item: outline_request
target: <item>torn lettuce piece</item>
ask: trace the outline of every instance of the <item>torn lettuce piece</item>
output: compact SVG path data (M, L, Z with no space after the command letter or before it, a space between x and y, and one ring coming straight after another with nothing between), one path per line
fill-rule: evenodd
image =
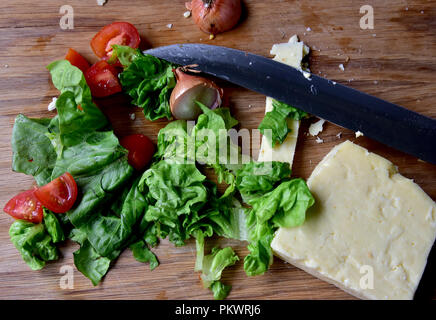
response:
M245 164L241 169L237 171L236 180L236 185L241 195L244 202L250 204L252 199L257 198L270 191L279 183L286 179L290 179L291 171L289 163L272 161L274 162L256 162L252 161Z
M150 250L146 243L142 240L140 240L130 245L129 247L132 251L134 257L138 262L149 263L151 271L155 269L159 264L158 260L154 253Z
M49 129L50 119L30 119L20 113L15 120L12 135L12 149L13 153L12 170L18 172L33 176L39 186L44 185L51 181L51 177L52 171L55 165L57 155L53 146L48 136L50 134Z
M196 167L194 164L172 164L164 160L162 160L152 165L143 175L139 183L140 191L148 190L147 199L150 202L145 214L146 221L154 221L167 228L169 233L169 240L177 246L183 245L185 240L190 238L186 228L188 224L199 220L198 212L205 204L208 200L208 195L206 187L203 184L206 178Z
M223 285L220 281L223 270L227 267L234 265L239 259L231 247L227 247L222 249L215 247L209 255L204 256L202 264L202 272L201 277L203 284L204 288L209 288L213 291L215 299L223 299L227 296L230 291L231 287Z
M90 279L94 286L98 285L101 280L108 271L109 269L111 260L98 254L92 246L89 241L85 240L82 244L79 250L75 251L73 254L74 259L74 263L79 271L83 274Z
M47 209L44 208L44 218L43 222L48 234L49 234L52 239L53 243L56 243L61 242L65 240L65 235L61 224L54 213L53 213Z
M22 220L16 220L11 226L9 230L11 241L19 251L23 259L32 270L39 270L43 268L47 261L58 260L58 251L46 229L43 224L35 224Z
M302 179L294 179L283 182L273 190L260 197L252 199L250 203L253 207L248 216L247 221L247 228L250 229L249 239L250 243L248 247L250 253L244 258L244 269L249 276L260 275L267 271L273 260L273 254L270 244L278 227L295 227L304 224L307 209L313 205L315 201L307 186L306 182Z
M116 48L115 52L120 55L123 64L128 65L120 75L119 78L124 91L132 98L132 103L137 106L142 108L147 119L151 121L163 118L172 119L169 101L172 90L175 86L176 80L172 70L174 68L171 64L150 55L145 55L137 51L133 53L124 49Z
M129 67L134 60L142 56L142 52L138 49L134 49L128 46L118 45L112 45L113 51L113 53L108 61L108 63L112 64L113 63L118 59L122 66L125 68Z
M278 100L273 100L273 110L266 113L264 118L258 128L263 135L266 135L264 130L271 130L271 140L270 142L273 147L277 144L282 144L291 130L289 128L287 123L287 119L298 120L308 117L307 113L303 111L282 102L276 101Z

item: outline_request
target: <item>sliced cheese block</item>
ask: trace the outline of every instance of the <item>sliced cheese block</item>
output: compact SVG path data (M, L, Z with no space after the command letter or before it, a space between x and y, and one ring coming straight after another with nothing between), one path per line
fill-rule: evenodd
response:
M316 200L315 205L307 212L307 221L300 227L279 229L271 245L276 255L304 270L339 287L357 297L368 299L412 299L422 276L429 253L435 240L436 232L436 206L434 201L413 181L402 176L391 162L350 142L346 141L333 149L317 166L308 180L308 185Z
M291 131L282 144L272 147L266 136L263 136L259 153L258 161L274 161L287 162L292 166L297 140L300 121L288 119L287 122ZM295 35L290 38L289 43L274 44L270 52L274 56L273 60L281 62L303 71L302 60L309 52L309 47L302 42L298 42L298 37ZM268 97L266 99L266 104L265 113L272 111L272 98Z

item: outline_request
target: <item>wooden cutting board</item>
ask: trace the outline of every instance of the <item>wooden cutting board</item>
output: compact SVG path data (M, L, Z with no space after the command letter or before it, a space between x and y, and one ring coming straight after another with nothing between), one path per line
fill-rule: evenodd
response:
M103 7L97 5L95 0L52 0L1 0L0 5L0 175L0 206L4 205L13 195L32 187L32 178L11 171L11 152L10 139L14 118L19 112L31 117L51 117L54 113L47 111L47 105L58 93L51 83L45 66L52 61L63 58L69 46L75 49L92 62L97 61L89 46L90 39L103 26L115 21L129 21L138 28L146 48L178 43L204 43L227 46L267 56L273 43L285 42L295 33L312 48L310 63L312 72L432 117L436 119L436 4L432 1L375 0L361 1L319 0L308 1L278 0L245 0L245 12L243 20L235 30L217 36L213 41L195 26L192 20L183 18L185 0L168 1L156 0L111 0ZM99 286L95 287L78 271L74 270L74 289L61 290L60 285L60 268L66 265L73 266L72 253L78 246L67 242L61 249L63 258L40 271L31 271L10 242L7 231L13 219L0 213L0 299L210 299L211 293L202 288L199 275L193 272L195 253L194 242L189 242L185 247L175 248L164 239L156 251L161 265L151 273L148 266L135 261L128 249L124 252ZM276 258L273 265L266 275L249 278L244 274L242 261L224 273L224 282L233 285L230 299L353 299L350 295ZM348 139L392 161L406 177L414 179L432 198L436 200L436 167L364 137L356 139L353 132L328 123L320 136L324 143L319 144L305 134L313 119L302 122L293 171L293 175L307 178L315 166L333 146ZM141 110L131 106L125 97L118 97L97 101L112 122L117 134L144 133L155 141L159 129L166 125L166 121L149 122L144 119ZM225 83L219 82L225 87L227 104L243 128L255 129L264 115L265 96ZM418 294L422 298L436 298L436 276L433 267L433 274L427 270ZM373 30L362 30L359 26L360 14L359 9L362 4L370 4L374 7L375 23ZM67 3L74 8L74 30L60 30L60 7ZM232 245L242 258L246 253L245 244L235 241L212 240L209 247L218 243ZM345 72L339 69L339 64L345 65ZM136 116L135 121L129 118L133 112ZM259 147L254 147L254 155Z

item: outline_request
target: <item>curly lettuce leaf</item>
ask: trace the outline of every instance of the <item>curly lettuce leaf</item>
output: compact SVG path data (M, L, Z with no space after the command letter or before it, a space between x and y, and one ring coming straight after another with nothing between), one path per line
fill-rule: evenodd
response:
M129 67L134 60L142 56L143 55L141 51L139 49L135 49L128 46L118 45L112 45L113 50L113 54L107 62L111 64L117 61L117 58L124 68L125 68Z
M237 173L236 180L236 185L241 194L242 198L244 202L250 204L252 199L254 199L272 190L277 184L285 179L290 178L291 172L289 163L272 161L274 162L257 162L251 161L243 166Z
M264 118L258 128L263 135L265 135L265 130L271 130L272 133L270 142L273 147L277 144L282 144L291 130L289 128L287 123L287 119L300 120L307 117L309 115L303 111L282 102L276 101L278 100L273 100L273 110L266 113Z
M273 255L270 245L277 227L294 227L302 225L304 222L307 209L313 205L315 201L307 186L306 182L302 179L292 179L294 180L285 181L273 190L260 197L252 199L250 203L253 207L248 216L247 222L247 226L250 230L249 240L250 242L248 248L250 252L245 258L244 263L244 269L249 276L262 274L267 271L273 260Z
M10 226L9 234L12 242L20 253L23 259L32 270L39 270L43 268L47 261L57 260L59 256L58 251L46 229L44 224L35 224L22 220L17 220Z
M140 190L148 190L148 199L150 204L147 209L145 215L147 221L154 221L168 228L169 236L169 240L176 245L183 245L185 240L189 238L186 228L187 224L199 219L197 212L208 200L208 195L206 187L203 184L206 178L193 164L173 164L161 159L143 174L139 186Z
M133 58L130 53L127 63L121 55L123 62L128 65L120 75L119 78L124 91L132 98L132 103L137 106L142 108L146 118L152 121L163 118L171 119L172 117L169 102L172 90L175 86L176 82L175 77L172 70L173 66L169 63L159 59L150 55L144 55L138 52Z
M216 247L212 249L211 254L204 256L202 264L202 272L201 277L203 284L204 288L209 288L213 291L215 299L223 299L227 296L229 292L231 287L223 285L220 281L223 270L227 267L234 265L239 259L231 247L227 247L222 249Z

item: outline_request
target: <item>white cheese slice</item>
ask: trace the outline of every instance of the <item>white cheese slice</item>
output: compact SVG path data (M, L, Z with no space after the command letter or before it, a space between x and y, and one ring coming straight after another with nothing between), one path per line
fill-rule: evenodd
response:
M346 141L332 149L329 153L317 166L308 180L308 185L316 200L315 205L307 212L307 220L302 226L294 228L279 228L271 245L276 255L304 270L343 289L351 294L363 299L412 299L422 276L429 253L435 240L436 232L436 204L417 184L401 175L391 162L350 142Z
M273 161L288 162L292 166L297 140L300 121L287 119L287 123L291 131L282 144L278 144L274 147L272 147L266 136L263 136L259 153L258 161ZM303 71L308 71L308 69L302 67L302 60L309 52L309 47L302 42L298 41L298 37L295 35L290 38L289 43L274 44L270 52L274 56L273 60L281 62ZM272 111L272 98L268 97L266 99L266 104L265 113Z

